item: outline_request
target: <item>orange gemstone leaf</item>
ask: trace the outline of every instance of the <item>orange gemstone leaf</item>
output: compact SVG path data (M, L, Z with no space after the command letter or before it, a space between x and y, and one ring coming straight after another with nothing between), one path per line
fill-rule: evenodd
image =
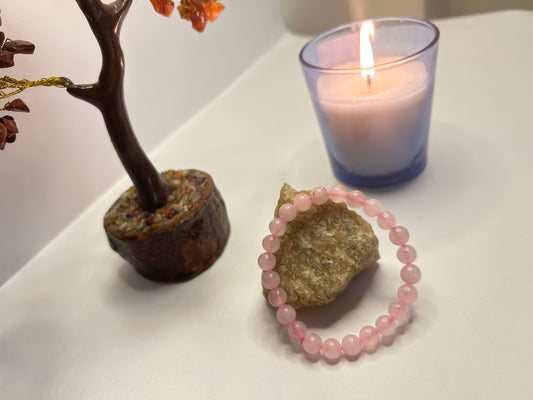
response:
M210 22L214 22L222 10L226 7L222 4L217 2L213 2L205 7L205 13Z
M181 18L191 21L193 28L201 33L204 30L208 21L214 22L220 13L225 7L216 0L181 0L178 8Z
M175 5L173 1L169 0L150 0L156 12L164 16L168 17L173 13L174 7Z

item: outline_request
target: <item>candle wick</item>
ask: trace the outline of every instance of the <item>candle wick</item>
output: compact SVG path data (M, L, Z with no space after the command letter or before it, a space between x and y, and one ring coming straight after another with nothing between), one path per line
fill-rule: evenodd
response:
M370 75L367 75L366 77L366 81L368 89L370 86L371 88L372 83L372 79Z

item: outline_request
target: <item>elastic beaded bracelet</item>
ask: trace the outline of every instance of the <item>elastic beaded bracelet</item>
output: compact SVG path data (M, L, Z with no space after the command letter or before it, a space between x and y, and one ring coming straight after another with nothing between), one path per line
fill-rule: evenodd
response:
M316 356L321 354L329 361L338 361L342 355L349 359L354 359L364 350L371 352L376 348L381 338L393 336L396 331L396 323L404 321L408 318L408 305L417 299L418 293L413 285L421 279L420 269L412 263L416 260L416 250L408 244L409 232L405 227L396 225L396 218L391 212L383 211L381 203L375 199L365 200L364 194L356 189L348 193L344 185L335 185L328 191L323 187L315 187L309 194L300 193L295 196L292 203L283 204L279 209L279 217L272 220L269 225L270 234L264 238L262 244L265 251L258 257L258 265L263 270L262 285L269 290L268 300L271 305L277 308L276 316L280 323L288 326L288 334L292 340L301 342L304 350L307 354ZM397 258L404 264L399 275L404 282L397 291L399 300L390 303L388 313L378 317L374 326L363 326L358 335L348 334L341 341L331 338L322 341L320 336L314 333L307 333L307 327L303 322L296 319L296 310L286 303L287 293L280 286L280 276L274 269L276 265L275 253L280 247L279 237L286 233L287 223L296 218L298 212L306 212L313 204L321 205L330 200L337 203L345 201L352 209L362 208L367 216L377 218L377 223L380 228L389 231L389 240L398 247Z

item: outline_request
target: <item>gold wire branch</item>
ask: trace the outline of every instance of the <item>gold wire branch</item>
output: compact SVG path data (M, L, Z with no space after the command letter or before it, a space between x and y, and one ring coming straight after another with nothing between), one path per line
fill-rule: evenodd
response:
M57 77L43 78L35 81L31 81L26 79L19 80L6 76L2 77L4 78L0 78L0 99L6 98L12 96L21 92L26 89L31 87L46 86L54 86L58 87L65 88L71 85L72 81L70 79L63 77ZM8 90L13 89L10 91Z

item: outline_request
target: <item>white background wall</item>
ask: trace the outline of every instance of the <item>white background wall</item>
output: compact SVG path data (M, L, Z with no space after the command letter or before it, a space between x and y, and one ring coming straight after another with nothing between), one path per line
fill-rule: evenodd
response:
M340 24L363 19L390 16L399 16L430 19L508 9L533 9L533 0L326 0L278 0L286 27L292 32L305 35L316 34Z
M437 0L426 0L428 12L430 16L439 17L437 15L452 16L488 12L506 9L533 9L533 0ZM435 8L440 14L435 15L432 8Z
M17 141L0 153L0 284L15 272L104 191L125 174L108 138L103 122L97 109L67 94L63 88L34 88L20 95L32 111L28 114L14 114L20 130ZM121 38L126 58L126 98L131 120L141 144L148 152L228 86L236 77L275 43L283 31L277 2L252 0L224 0L225 9L214 24L209 24L205 32L200 34L192 30L190 23L180 19L178 13L167 19L154 13L149 0L136 0L124 22ZM78 83L91 83L97 80L100 68L100 51L83 15L73 0L1 0L2 29L8 38L28 40L36 45L35 55L17 55L15 67L1 70L1 74L20 78L37 79L50 76L66 76ZM192 167L176 159L174 168ZM218 132L197 132L208 137Z

